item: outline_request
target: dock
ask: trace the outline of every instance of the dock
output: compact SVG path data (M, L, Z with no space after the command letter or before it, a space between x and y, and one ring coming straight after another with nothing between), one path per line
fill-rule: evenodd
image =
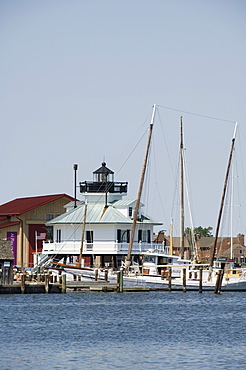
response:
M220 280L220 273L218 276L216 287L206 287L201 284L199 286L195 287L186 286L186 280L183 281L183 286L176 286L172 284L171 279L169 279L169 284L165 286L155 287L139 285L135 286L124 286L123 271L119 271L116 282L112 282L108 281L108 276L106 273L104 279L100 279L97 275L93 278L89 279L84 279L80 276L75 275L73 280L67 280L67 275L60 270L55 276L51 271L47 271L41 274L24 274L26 273L19 274L18 279L11 284L0 285L0 294L59 294L74 291L108 292L116 292L120 293L127 292L148 292L152 291L173 292L200 292L198 293L207 292L213 292L219 294L222 292L246 292L246 289L238 289L235 287L231 288L226 286L219 285Z

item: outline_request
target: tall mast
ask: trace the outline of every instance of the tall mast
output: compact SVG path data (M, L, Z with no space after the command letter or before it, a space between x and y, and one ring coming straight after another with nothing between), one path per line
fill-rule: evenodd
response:
M182 119L182 115L180 118L180 251L181 259L185 258L184 257L184 183L183 178L184 180L183 169L184 165L183 150L183 132Z
M233 152L235 144L236 133L238 124L237 125L237 121L235 124L234 134L232 140L231 148L229 157L227 169L224 184L222 196L219 213L217 224L215 238L212 253L211 257L210 266L211 267L213 266L214 258L215 258L216 248L218 237L222 214L226 192L228 181L230 170L232 159Z
M148 139L145 157L144 160L140 182L136 204L131 231L130 239L126 261L126 269L128 269L131 263L131 258L132 248L134 240L134 236L136 227L137 218L139 210L140 201L142 192L143 185L145 174L147 163L150 145L152 133L155 114L156 108L156 104L154 104L152 114L150 126L149 131Z

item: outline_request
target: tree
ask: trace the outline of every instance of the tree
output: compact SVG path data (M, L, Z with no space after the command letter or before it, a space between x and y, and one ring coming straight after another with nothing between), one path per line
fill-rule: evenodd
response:
M195 235L199 235L199 237L209 237L213 236L211 232L214 229L211 226L204 228L200 226L193 228L193 234ZM187 227L185 230L185 235L189 235L191 238L191 228Z

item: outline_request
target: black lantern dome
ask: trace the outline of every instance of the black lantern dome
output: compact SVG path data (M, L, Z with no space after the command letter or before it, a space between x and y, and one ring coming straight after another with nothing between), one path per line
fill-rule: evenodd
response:
M128 183L126 182L114 182L114 172L107 167L106 166L106 162L102 162L102 166L93 172L93 182L83 181L85 182L80 182L80 192L83 193L121 193L126 194L127 192L127 187Z
M102 162L102 166L100 168L93 172L93 181L96 182L114 182L114 172L108 168L106 166L106 162Z

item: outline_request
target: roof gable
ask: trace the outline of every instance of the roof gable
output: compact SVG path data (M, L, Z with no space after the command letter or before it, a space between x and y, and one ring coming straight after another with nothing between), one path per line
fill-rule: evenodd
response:
M48 195L32 197L20 198L11 201L4 204L0 205L0 216L13 215L20 215L28 212L55 201L64 197L68 199L69 200L73 200L74 198L66 194L56 194L52 195Z
M113 206L109 205L105 208L105 203L89 203L87 206L86 223L103 224L111 224L113 223L118 224L122 223L123 224L132 224L132 219L125 216ZM65 224L78 224L83 222L84 218L84 209L85 205L84 204L63 214L47 222L46 225ZM157 222L150 218L143 214L143 218L141 224L145 223L155 225L161 225L162 223Z

